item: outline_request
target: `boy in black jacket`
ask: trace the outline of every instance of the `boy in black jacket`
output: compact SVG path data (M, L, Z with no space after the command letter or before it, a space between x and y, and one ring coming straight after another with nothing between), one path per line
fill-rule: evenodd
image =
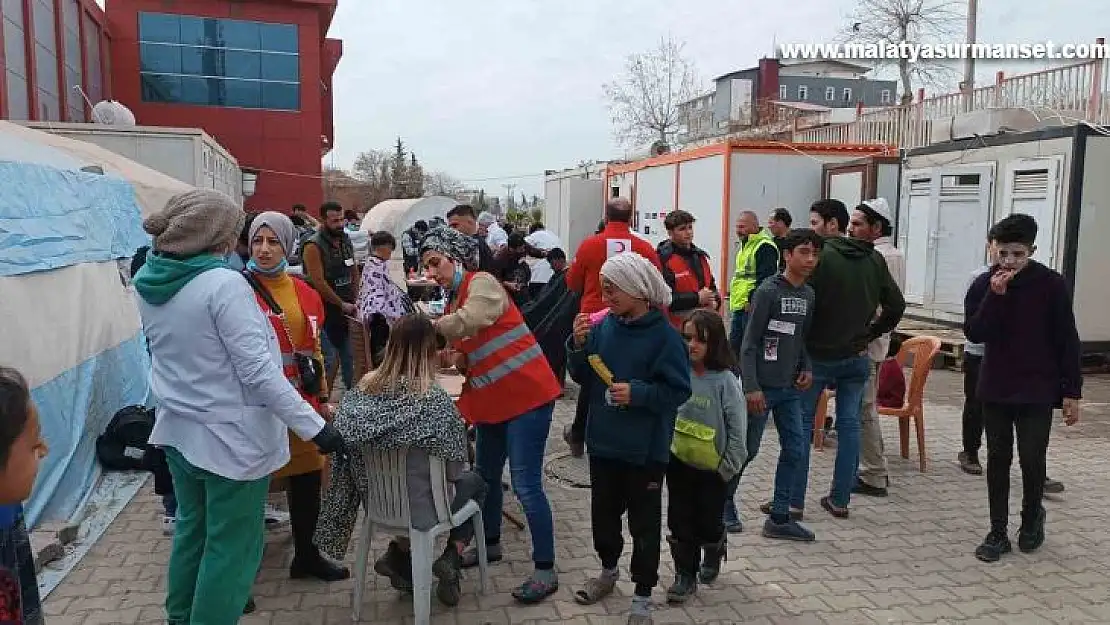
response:
M965 298L965 333L969 341L985 345L976 395L982 403L988 451L987 474L991 530L976 552L977 559L993 563L1013 548L1007 535L1009 485L1015 430L1023 485L1022 521L1018 534L1018 548L1025 553L1034 551L1044 542L1045 509L1041 506L1046 473L1046 454L1054 408L1062 408L1066 426L1078 423L1082 381L1080 370L1080 343L1067 284L1060 274L1032 259L1038 227L1030 215L1013 214L993 225L988 236L997 264L973 282Z

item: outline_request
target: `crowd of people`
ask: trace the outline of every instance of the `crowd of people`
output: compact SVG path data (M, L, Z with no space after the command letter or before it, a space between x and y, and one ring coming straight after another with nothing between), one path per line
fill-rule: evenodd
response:
M810 444L819 397L834 389L836 454L830 490L819 499L822 510L848 519L852 494L886 496L890 487L876 405L901 404L905 388L893 333L905 309L903 255L891 244L892 214L885 200L869 200L850 210L838 200L818 200L809 209L809 228L794 228L788 209L773 210L764 229L754 211L740 213L735 270L722 294L707 254L695 245L695 217L680 209L666 216L667 240L654 247L632 230L633 206L621 197L607 202L603 227L580 245L568 267L557 236L536 223L528 234L505 231L492 216L459 204L438 224L418 222L400 236L406 273L420 269L447 294L442 316L417 310L388 273L398 243L390 232L370 233L360 258L347 231L355 221L338 204L324 204L317 220L300 211L246 216L234 202L216 191L198 190L177 196L142 225L153 239L133 278L151 358L156 417L150 442L164 453L169 475L159 481L173 538L165 604L169 624L229 625L254 608L250 595L263 553L267 494L279 483L287 494L294 545L290 576L331 582L350 577L343 565L358 512L367 498L366 451L405 450L412 526L423 530L438 522L430 482L431 458L442 461L454 492L453 511L474 500L483 511L484 535L476 537L471 523L455 529L430 570L441 603L458 604L462 569L479 564L474 539L484 541L490 563L505 557L501 542L502 474L507 463L513 492L524 510L531 542L532 571L511 592L520 603L537 603L559 591L552 507L543 484L543 464L555 402L563 393L565 371L580 386L574 421L562 432L574 455L589 455L592 537L601 571L571 593L581 605L604 601L616 588L626 518L632 543L630 624L651 624L651 594L660 581L664 486L669 493L665 527L676 576L665 590L668 602L682 603L719 577L730 533L743 531L736 495L773 416L780 449L761 534L770 539L814 542L815 533L803 525L810 473ZM964 326L967 339L979 346L970 368L961 466L974 473L982 431L986 431L990 532L974 554L988 563L1012 549L1007 533L1009 478L1015 434L1024 486L1018 549L1034 552L1045 540L1045 458L1054 407L1070 426L1079 420L1079 340L1065 281L1033 258L1038 226L1030 216L1004 217L988 233L989 264L967 289ZM21 512L45 449L26 383L13 368L0 373L0 621L43 622ZM407 536L396 536L373 568L399 590L412 590L414 570ZM356 380L350 320L369 330L374 357L370 372ZM436 380L447 365L466 378L454 401ZM331 403L338 370L345 391L336 407ZM303 258L303 277L291 269L294 256Z

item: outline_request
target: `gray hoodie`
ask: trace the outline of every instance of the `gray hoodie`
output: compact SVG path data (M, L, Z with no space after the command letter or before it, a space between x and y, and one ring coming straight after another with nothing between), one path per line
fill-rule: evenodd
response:
M678 410L677 417L698 423L714 429L716 449L721 458L718 472L725 481L729 480L739 472L747 458L746 434L747 430L747 411L739 381L733 372L727 371L707 371L701 374L690 372L691 396Z
M788 388L793 386L799 373L812 370L805 343L813 316L815 297L813 288L806 284L796 287L780 274L763 282L754 292L741 350L741 368L744 391L748 392L759 391L765 388Z

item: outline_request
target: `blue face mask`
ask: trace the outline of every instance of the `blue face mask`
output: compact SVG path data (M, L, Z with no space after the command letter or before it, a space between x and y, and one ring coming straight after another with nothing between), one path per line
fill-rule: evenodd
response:
M463 280L464 274L463 268L460 263L455 263L455 271L452 283L451 290L453 292L457 292Z
M247 264L247 268L250 272L269 277L275 277L285 272L289 263L287 261L284 257L273 269L265 270L258 266L255 260L251 259Z

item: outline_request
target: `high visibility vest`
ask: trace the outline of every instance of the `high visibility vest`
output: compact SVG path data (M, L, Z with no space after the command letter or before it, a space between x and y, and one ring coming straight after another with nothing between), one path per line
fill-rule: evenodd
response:
M555 400L563 392L542 351L515 304L510 300L505 311L492 325L482 329L474 336L452 341L452 347L465 356L467 364L466 378L456 404L465 421L474 424L494 424L508 421ZM475 274L471 272L465 275L457 296L448 307L448 314L465 305L471 282Z
M756 263L756 254L759 248L765 245L769 245L777 249L772 236L766 229L762 229L757 233L749 236L737 253L736 260L735 272L730 282L729 301L729 307L732 312L740 311L748 305L750 297L756 285L757 280Z

